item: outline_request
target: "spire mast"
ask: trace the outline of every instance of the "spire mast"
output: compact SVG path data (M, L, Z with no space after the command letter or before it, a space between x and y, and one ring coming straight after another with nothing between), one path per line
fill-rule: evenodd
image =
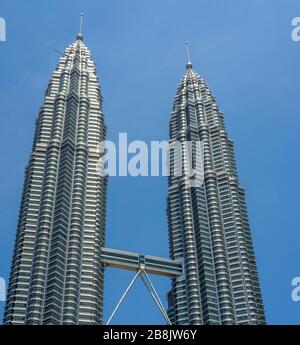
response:
M79 32L77 36L78 41L79 40L82 40L83 38L82 30L83 24L83 18L84 14L82 12L80 16L80 21Z
M187 40L185 43L186 48L187 62L186 67L187 69L192 68L192 64L191 62L189 48L189 44Z
M82 30L83 20L83 15L85 14L81 13L80 18L80 25L79 34L83 35L82 34Z

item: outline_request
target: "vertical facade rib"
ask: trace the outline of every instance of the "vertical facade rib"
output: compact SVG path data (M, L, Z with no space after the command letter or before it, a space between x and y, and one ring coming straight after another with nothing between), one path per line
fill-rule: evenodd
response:
M265 324L265 318L246 206L245 193L239 182L235 159L233 142L228 138L225 128L223 115L217 107L215 100L205 82L192 68L192 64L188 62L186 73L179 84L171 115L170 126L170 143L188 141L201 142L203 149L204 182L201 186L191 187L189 178L184 172L180 177L171 172L169 180L168 205L167 209L168 217L170 255L172 259L180 259L184 261L185 275L172 281L172 288L168 295L168 314L173 324ZM171 169L174 164L174 154L170 153ZM183 150L183 169L187 161Z
M103 301L103 281L104 269L100 261L100 249L104 244L105 236L106 178L96 173L99 162L99 143L105 139L105 128L102 110L102 99L95 67L89 51L83 42L83 37L79 33L75 42L66 49L59 62L48 85L43 104L36 122L36 128L32 151L25 173L25 179L10 278L8 296L4 316L4 324L98 324L102 323Z

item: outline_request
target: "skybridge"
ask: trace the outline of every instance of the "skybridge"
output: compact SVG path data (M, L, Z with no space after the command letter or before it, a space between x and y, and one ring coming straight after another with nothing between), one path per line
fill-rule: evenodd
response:
M107 248L102 248L101 257L101 262L107 266L131 271L136 271L142 267L148 273L172 278L176 278L182 274L182 262L174 260L158 257L153 256L143 255L136 253L118 250Z
M183 266L181 261L135 253L108 248L101 248L101 262L107 267L115 268L137 272L125 291L122 296L107 322L108 326L134 283L140 277L145 286L155 302L166 321L170 325L171 323L162 303L148 274L152 274L172 278L176 278L182 275L183 271Z

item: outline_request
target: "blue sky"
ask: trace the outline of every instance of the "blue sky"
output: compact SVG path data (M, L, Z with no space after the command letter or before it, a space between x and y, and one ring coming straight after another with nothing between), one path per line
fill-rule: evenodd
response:
M0 173L0 277L8 277L23 181L23 174L31 149L35 120L44 95L46 86L59 57L52 49L63 51L76 37L80 11L85 13L84 32L85 40L97 64L104 100L104 109L109 139L115 140L119 132L128 132L128 140L167 140L169 117L177 85L185 70L185 40L191 41L191 54L194 68L206 79L224 116L230 138L234 140L241 183L246 188L249 212L268 324L289 323L300 324L300 304L291 300L291 279L300 275L299 258L300 229L299 210L299 177L300 86L299 69L300 44L291 40L291 19L300 15L299 0L178 0L42 1L1 0L0 16L5 18L7 25L7 42L0 42L0 154L2 166ZM166 209L167 181L162 177L112 177L109 182L107 205L107 246L161 256L168 256ZM164 323L162 318L143 285L138 282L122 306L113 322L126 324L141 323L147 324ZM132 273L110 269L106 271L105 312L106 320L132 277ZM171 283L167 278L153 278L163 301ZM4 306L0 301L0 314Z

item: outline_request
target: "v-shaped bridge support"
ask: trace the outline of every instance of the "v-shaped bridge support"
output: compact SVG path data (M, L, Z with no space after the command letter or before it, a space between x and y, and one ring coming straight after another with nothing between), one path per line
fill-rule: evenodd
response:
M182 274L182 262L163 258L143 255L136 253L122 251L106 248L102 248L101 255L101 262L108 266L128 270L136 271L135 275L123 294L107 322L107 325L109 325L136 280L140 277L145 286L152 297L168 325L172 325L166 311L149 277L148 273L153 274L160 275L172 278L176 278Z
M125 298L131 288L134 284L138 277L140 277L142 281L151 295L168 325L171 325L171 322L163 305L146 271L142 269L139 269L132 280L122 296L107 322L107 325L109 325L118 310Z

